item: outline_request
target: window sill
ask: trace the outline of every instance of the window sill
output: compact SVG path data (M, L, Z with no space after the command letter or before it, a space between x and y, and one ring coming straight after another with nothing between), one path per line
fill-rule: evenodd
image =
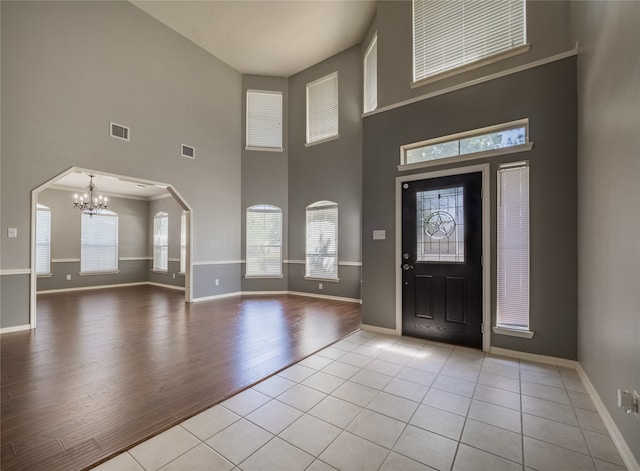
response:
M491 56L483 58L477 61L431 75L415 81L409 85L413 89L447 78L493 63L530 51L531 44L528 43L506 51L500 52Z
M81 272L80 271L79 276L84 276L103 275L118 274L120 273L119 269L114 271L94 272Z
M307 280L311 281L330 282L335 282L335 283L339 282L339 278L329 278L311 277L305 276L304 279Z
M53 274L51 273L39 273L38 275L37 273L37 278L49 278L53 276Z
M244 275L245 280L246 279L280 279L284 277L281 273L280 275Z
M156 269L151 269L151 272L161 274L168 274L168 270Z
M284 152L283 148L267 147L263 147L245 146L245 150L250 151L272 152Z
M496 334L516 337L530 339L534 336L534 332L527 330L521 329L517 329L502 327L494 326L492 331Z
M339 138L340 136L339 134L335 134L337 135L333 136L323 139L316 141L311 142L307 142L305 143L305 147L309 147L320 144L335 140Z
M429 160L407 164L402 164L397 166L398 172L407 171L427 167L452 163L479 159L528 151L532 149L534 142L526 142L525 144L480 152L449 157L441 159Z

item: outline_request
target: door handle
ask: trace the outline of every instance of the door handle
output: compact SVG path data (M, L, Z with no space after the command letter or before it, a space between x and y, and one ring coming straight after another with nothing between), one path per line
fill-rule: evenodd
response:
M407 271L414 268L415 267L406 263L401 266L401 267L403 271Z

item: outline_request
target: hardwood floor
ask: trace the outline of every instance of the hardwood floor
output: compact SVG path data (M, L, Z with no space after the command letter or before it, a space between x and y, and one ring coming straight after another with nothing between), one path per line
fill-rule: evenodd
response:
M149 286L42 295L38 295L38 328L32 331L1 335L1 470L70 470L87 468L156 434L201 411L358 329L361 322L361 305L294 296L238 297L187 305L182 292Z

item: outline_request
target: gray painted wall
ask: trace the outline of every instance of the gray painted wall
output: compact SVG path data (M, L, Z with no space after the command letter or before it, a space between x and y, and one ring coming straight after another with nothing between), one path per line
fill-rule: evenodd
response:
M288 82L287 78L247 75L243 77L242 108L243 117L242 136L242 254L242 259L246 260L246 211L248 207L258 204L269 204L281 208L283 217L283 233L282 246L283 260L287 259L288 249L288 167L289 163L288 128L289 123L288 116L289 111ZM283 92L283 152L278 152L249 150L245 150L246 138L246 93L247 89ZM283 277L266 279L258 278L248 279L244 277L246 266L242 264L242 291L280 291L287 290L288 280L287 266L283 263Z
M60 289L146 281L146 274L148 247L148 225L149 203L145 201L109 196L109 210L118 213L118 246L119 258L135 258L139 260L119 260L119 273L114 274L79 276L81 248L81 213L72 206L74 192L56 189L48 189L41 192L37 202L51 208L51 277L38 277L37 290ZM66 275L71 275L71 280L66 280Z
M578 252L579 360L636 458L640 463L640 416L627 415L617 408L617 388L640 391L640 245L637 238L640 233L640 192L637 187L640 176L640 132L640 64L638 57L640 38L637 21L640 16L640 2L574 2L571 6L573 33L580 44L578 60L578 133L579 158L578 163Z
M289 83L289 260L305 260L305 244L306 206L320 200L329 200L338 203L338 256L340 261L361 262L361 246L360 241L362 193L362 122L360 117L362 110L362 59L360 46L355 46L291 77ZM339 139L306 147L306 84L338 70L339 106ZM317 282L305 281L303 265L289 264L289 290L355 298L360 298L360 277L346 274L351 272L351 267L338 266L339 283L325 282L321 291Z
M535 334L532 340L492 335L492 345L521 351L572 359L577 356L577 283L576 214L577 210L576 159L576 61L573 57L364 118L363 259L363 324L395 329L395 238L400 236L395 233L395 179L398 175L399 149L401 145L523 118L530 118L530 135L535 147L529 152L472 161L491 163L491 243L493 272L491 282L492 310L495 314L496 266L495 212L496 174L498 163L526 159L530 161L531 280L530 325ZM372 240L371 233L375 229L386 229L387 240ZM422 169L401 174L422 173L428 170ZM429 169L434 170L447 167L437 166ZM471 165L466 161L458 166Z
M376 19L373 24L378 33L378 106L382 107L458 84L570 50L576 46L572 43L568 26L569 22L569 1L528 1L526 14L527 20L527 41L533 45L528 52L429 84L412 89L410 85L413 79L412 36L412 1L383 1L378 4Z
M240 198L241 78L239 73L127 2L21 2L3 1L1 5L2 65L1 117L2 127L1 197L2 269L28 269L30 265L30 191L72 166L171 183L193 208L194 240L194 262L204 262L240 259L241 202ZM28 310L19 290L3 291L3 302L14 312L11 319L3 314L0 327L28 323ZM131 142L125 142L108 137L109 120L131 126ZM196 158L192 160L180 157L180 143L196 146ZM218 292L208 280L193 280L201 288L200 297ZM18 228L18 239L5 238L8 226ZM20 280L28 285L28 277L20 276ZM193 276L208 276L197 270Z

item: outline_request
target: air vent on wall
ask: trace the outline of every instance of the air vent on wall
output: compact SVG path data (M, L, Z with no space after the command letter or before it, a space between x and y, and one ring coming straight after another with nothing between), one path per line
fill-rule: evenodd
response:
M193 159L195 159L195 149L194 147L183 144L181 146L181 156Z
M124 140L129 141L130 132L130 128L122 125L117 124L113 122L110 122L110 136L115 138Z

